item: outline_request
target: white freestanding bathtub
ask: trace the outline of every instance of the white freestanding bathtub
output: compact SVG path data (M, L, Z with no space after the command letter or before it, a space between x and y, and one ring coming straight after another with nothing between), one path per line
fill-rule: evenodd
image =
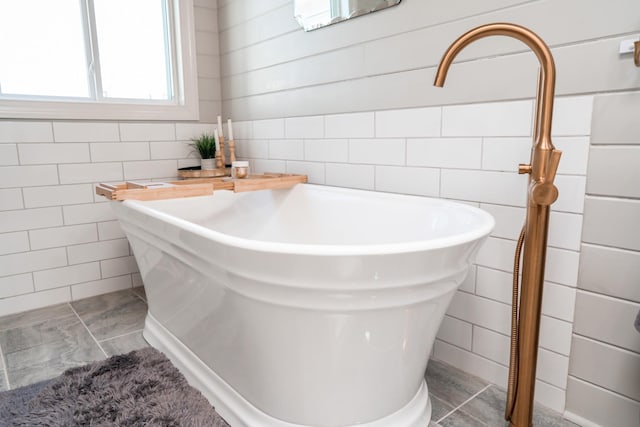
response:
M493 217L477 208L442 200L300 184L291 189L237 193L217 190L212 196L144 202L132 201L112 203L132 246L143 280L149 308L143 336L154 346L165 352L195 387L199 388L232 427L303 426L427 426L432 412L423 375L437 331L455 291L465 277L477 249L494 225Z

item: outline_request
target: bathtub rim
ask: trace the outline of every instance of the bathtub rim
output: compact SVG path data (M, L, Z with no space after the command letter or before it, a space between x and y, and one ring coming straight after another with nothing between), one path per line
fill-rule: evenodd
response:
M226 234L164 212L148 205L154 201L147 202L134 200L112 201L112 203L121 204L127 208L183 229L192 233L201 235L212 240L226 245L256 252L320 256L364 256L411 253L446 248L482 239L489 235L495 226L495 220L491 214L479 208L462 203L440 198L411 195L310 184L297 184L294 188L278 190L260 190L264 191L291 191L300 185L307 186L315 191L333 191L346 194L367 194L372 197L391 199L416 199L441 206L457 207L471 212L481 218L482 226L470 231L459 233L449 236L420 241L362 245L312 244L289 243L255 240ZM196 197L198 199L209 199L215 196L215 192L211 195ZM118 215L120 221L127 220Z

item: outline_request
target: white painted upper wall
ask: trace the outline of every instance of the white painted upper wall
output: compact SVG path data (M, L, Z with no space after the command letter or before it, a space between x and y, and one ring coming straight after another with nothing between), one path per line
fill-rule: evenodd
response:
M298 116L527 98L535 96L537 61L521 42L502 37L478 41L461 53L452 67L444 90L432 86L435 70L444 51L455 38L475 26L493 22L512 22L531 28L549 44L555 57L558 71L557 95L570 95L639 88L640 83L631 57L618 55L618 45L625 35L640 33L637 17L640 12L640 3L634 0L618 0L607 2L596 0L544 0L532 1L498 0L480 2L467 0L445 2L404 0L399 6L311 32L304 32L293 19L293 1L275 1L271 2L239 1L219 5L223 111L237 120Z

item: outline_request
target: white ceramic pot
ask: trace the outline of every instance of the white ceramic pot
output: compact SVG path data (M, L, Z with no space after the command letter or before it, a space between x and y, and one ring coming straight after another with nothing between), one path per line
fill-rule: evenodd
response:
M201 169L204 170L212 170L216 168L216 161L215 157L210 159L201 159Z

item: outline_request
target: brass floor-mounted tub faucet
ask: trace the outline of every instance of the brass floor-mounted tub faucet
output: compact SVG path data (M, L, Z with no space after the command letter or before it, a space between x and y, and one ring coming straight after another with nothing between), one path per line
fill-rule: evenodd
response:
M555 149L551 140L551 135L555 82L555 64L549 48L541 38L527 28L507 23L494 23L472 29L454 41L444 54L437 72L434 85L442 87L452 61L461 50L474 41L489 36L508 36L522 41L535 53L540 63L536 101L536 109L532 151L530 164L521 164L518 169L519 174L530 174L527 193L526 220L517 245L514 264L514 285L512 315L511 355L505 419L510 420L510 427L531 427L532 420L542 296L543 289L550 206L558 198L558 191L553 182L562 152ZM524 245L521 291L518 309L518 273L520 261L520 251Z

